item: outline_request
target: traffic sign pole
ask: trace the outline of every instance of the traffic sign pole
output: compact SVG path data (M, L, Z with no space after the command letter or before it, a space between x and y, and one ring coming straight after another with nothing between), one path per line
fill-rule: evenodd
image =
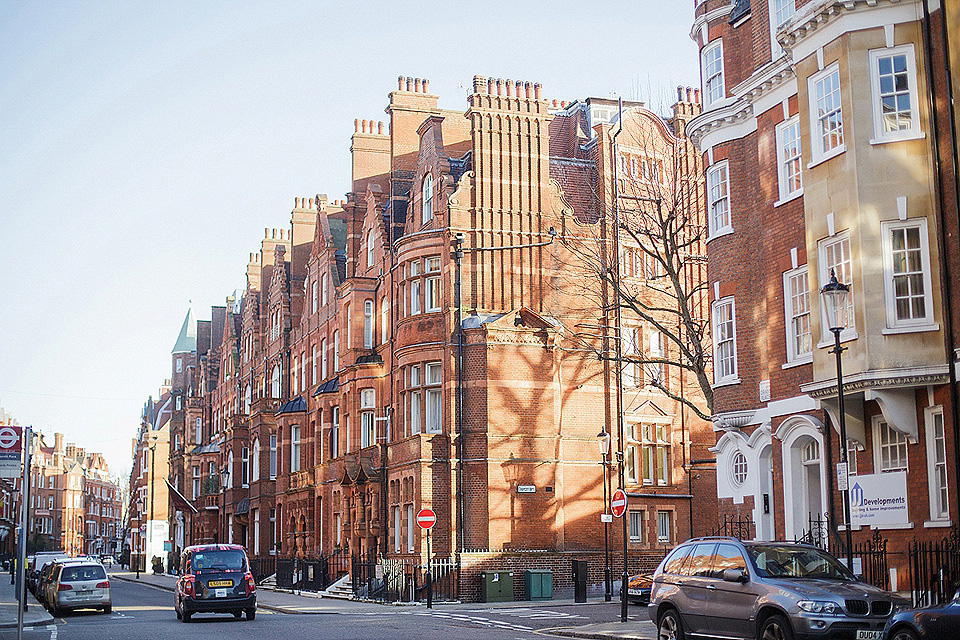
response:
M426 528L427 542L427 600L427 608L432 610L432 564L431 543L430 528Z

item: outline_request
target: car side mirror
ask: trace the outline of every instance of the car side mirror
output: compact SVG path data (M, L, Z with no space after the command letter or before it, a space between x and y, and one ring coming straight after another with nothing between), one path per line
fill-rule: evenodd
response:
M727 569L723 571L723 580L729 582L747 583L749 579L748 575L740 569Z

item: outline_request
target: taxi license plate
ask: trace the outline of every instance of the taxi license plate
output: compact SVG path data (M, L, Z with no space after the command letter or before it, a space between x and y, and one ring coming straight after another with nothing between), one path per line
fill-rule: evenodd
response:
M219 580L215 581L209 581L208 586L212 588L217 587L229 587L233 585L232 581L228 580Z
M215 592L215 598L226 598L227 596L227 589L216 589Z
M856 640L880 640L881 635L881 631L877 630L857 630Z

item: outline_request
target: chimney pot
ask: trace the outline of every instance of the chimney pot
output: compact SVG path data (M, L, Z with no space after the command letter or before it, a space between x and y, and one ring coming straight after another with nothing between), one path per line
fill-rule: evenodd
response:
M414 82L415 82L415 92L420 93L422 93L422 79L420 78L416 78Z
M410 76L405 79L406 88L405 86L406 91L411 92L412 92L413 86L413 80Z
M355 127L355 133L360 132L360 126L359 119L356 119L356 117L354 121Z
M384 134L384 122L380 121L378 121L378 132L379 136Z
M540 100L541 98L542 87L540 83L535 83L534 86L534 95L535 99Z
M398 90L403 90L403 85L404 77L402 76L398 76Z
M507 79L505 83L506 85L506 93L507 97L513 97L514 93L513 92L514 84L511 79Z
M429 80L427 79L423 79L422 87L424 93L429 93Z

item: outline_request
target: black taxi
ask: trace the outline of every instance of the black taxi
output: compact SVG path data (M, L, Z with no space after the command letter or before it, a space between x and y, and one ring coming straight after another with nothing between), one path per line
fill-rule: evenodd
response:
M177 583L174 604L177 618L188 623L194 613L232 613L238 620L245 612L247 620L254 620L256 612L256 587L243 546L231 544L207 544L187 547L182 553L180 566L182 571Z

